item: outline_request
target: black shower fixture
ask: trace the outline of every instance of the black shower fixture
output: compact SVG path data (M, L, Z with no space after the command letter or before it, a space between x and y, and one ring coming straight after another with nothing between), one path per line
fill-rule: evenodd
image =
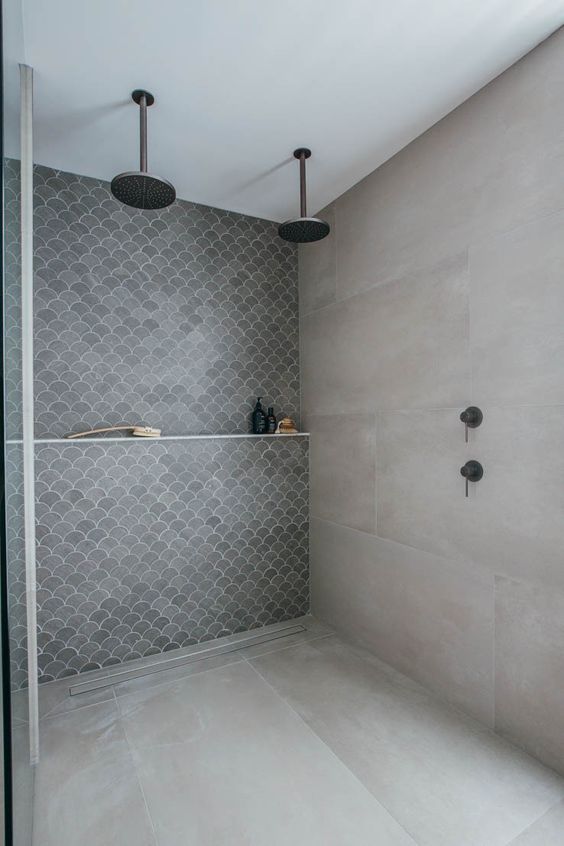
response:
M465 441L468 442L468 429L470 428L474 429L479 427L483 421L483 413L480 408L474 406L470 406L460 413L460 419L465 425Z
M465 479L465 496L468 497L469 491L468 483L471 482L475 483L481 480L484 474L484 469L480 462L474 460L470 460L465 463L465 465L459 469L461 474Z
M281 238L287 241L299 243L315 242L324 238L330 233L330 227L328 223L317 218L307 217L306 202L306 187L305 162L311 155L311 150L304 148L299 148L294 151L294 157L300 160L300 218L289 220L279 225L278 232Z
M140 106L140 170L136 172L126 172L118 175L111 181L111 192L120 201L129 206L142 209L160 209L170 205L176 200L176 190L169 181L147 173L147 108L154 103L154 96L145 90L134 90L131 95L134 102Z

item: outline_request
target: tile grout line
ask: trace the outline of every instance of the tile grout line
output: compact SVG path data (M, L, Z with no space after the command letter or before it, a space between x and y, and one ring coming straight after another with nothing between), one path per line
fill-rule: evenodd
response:
M408 271L398 277L392 277L369 285L344 297L338 298L337 250L336 249L335 296L334 301L308 310L299 310L299 317L300 321L329 308L345 303L349 300L383 287L387 285L396 284L419 270L432 272L437 265L450 258L458 256L466 252L469 260L471 251L484 246L496 240L508 237L518 229L533 225L564 213L564 206L555 210L547 212L513 225L507 229L503 229L498 232L491 233L475 240L470 239L462 243L459 249L454 252L450 252L429 263L424 263L422 268L417 267L414 271ZM341 197L337 197L333 202L335 206L335 219L336 221L337 208L336 204Z
M414 846L423 846L420 842L416 840L414 836L376 796L352 770L347 765L319 734L315 730L280 692L276 690L260 671L252 662L263 656L257 656L257 659L250 659L246 662L277 698L287 706L309 732L314 735L329 753L333 759L337 761L352 778L371 798L376 804L380 806L397 825L411 840Z
M165 680L144 687L142 686L138 689L123 693L119 696L115 691L116 684L111 686L114 688L114 694L118 702L131 696L137 696L145 690L157 690L167 686L185 682L189 679L196 678L202 675L219 671L236 664L243 663L242 659L235 659L219 666L204 668L195 672L180 676L173 679ZM238 655L238 652L227 653L234 656ZM213 659L204 659L208 661ZM129 682L123 682L124 685Z
M496 691L496 658L497 636L497 578L494 572L492 582L492 651L491 653L492 667L492 727L494 732L496 732L497 714Z
M154 846L159 846L159 842L154 822L150 810L136 762L133 748L131 744L123 721L123 717L119 700L112 687L113 696L117 710L119 725L124 737L131 762L134 775L139 788L153 837Z
M503 846L512 846L522 835L528 831L548 814L562 802L562 798L548 808L538 817L529 823L510 840Z
M467 332L466 345L468 360L469 371L470 393L471 402L474 402L474 375L473 358L472 331L472 280L470 262L470 245L466 246L466 268L467 290Z
M372 417L372 431L373 467L374 484L373 493L373 518L374 534L377 535L378 531L378 497L379 485L378 481L379 473L379 453L380 449L379 428L379 413L375 411Z
M348 418L357 416L379 414L405 414L412 415L416 412L426 413L443 412L460 412L471 398L457 404L425 406L419 405L409 407L403 406L374 406L369 408L361 407L346 410L328 411L314 411L309 414L309 418L342 417ZM525 409L564 408L564 402L542 402L530 403L508 402L488 402L481 405L485 410ZM119 438L115 440L131 440L129 439ZM39 443L47 442L44 440Z
M451 573L469 576L475 580L486 582L500 578L527 585L535 584L531 575L511 574L503 570L490 570L478 560L459 556L458 554L448 555L443 552L437 552L400 541L394 538L372 532L312 514L310 514L310 525L312 520L340 529L361 534L373 539L404 548L420 554L436 558ZM558 589L552 581L548 586L553 589Z
M474 567L481 567L477 575L474 572L475 578L487 580L495 575L498 575L506 577L504 573L498 573L484 569L483 565L479 565L476 561L448 556L443 553L431 552L420 547L416 547L398 540L334 521L326 518L311 514L310 518L326 524L332 526L354 532L388 543L404 547L413 551L439 559L452 572L460 572L459 565L464 564L470 564ZM517 581L524 581L513 577L506 578L513 578Z
M373 539L404 548L420 554L436 558L450 573L470 576L470 578L484 582L493 582L498 578L507 579L521 584L530 585L535 583L531 576L515 575L502 570L489 570L477 560L473 559L450 556L442 552L435 552L421 547L417 547L394 538L382 535L312 514L310 514L310 521L315 520L326 525L367 536ZM549 587L555 587L552 582Z
M242 659L247 662L280 652L295 648L304 644L313 642L330 637L334 637L338 634L334 631L331 632L315 635L311 637L303 639L296 643L288 644L277 649L273 649L255 656L251 657L243 654L244 650L240 650ZM247 648L251 649L254 647L249 647Z
M399 675L421 688L430 696L440 703L451 709L457 715L470 722L482 732L495 740L504 742L514 752L524 754L539 764L543 768L560 776L558 772L539 761L524 749L498 733L492 728L448 700L443 698L408 675L382 659L375 653L360 644L349 641L354 646L359 646L373 655L376 659ZM249 659L248 663L259 675L278 697L284 701L299 718L320 740L366 790L374 798L414 841L417 846L422 846L412 833L402 825L386 806L362 781L347 765L316 731L286 699L273 687L252 662L256 659ZM537 822L551 810L564 801L564 787L563 792L558 799L537 817L529 822L524 829L516 834L513 839L507 842L504 846L510 846L517 837ZM334 632L334 636L341 637L338 632ZM263 656L257 656L258 660Z
M93 702L86 704L77 706L76 708L66 709L57 712L54 710L59 707L61 703L58 703L45 714L40 717L40 722L48 721L60 717L64 717L75 713L81 711L101 705L107 704L113 702L113 696L109 696L108 699L101 700L97 702Z
M473 723L474 727L496 740L501 741L511 748L515 752L525 755L533 760L546 770L556 774L563 782L564 780L561 773L532 755L527 749L500 733L494 728L442 695L382 658L378 653L361 642L336 630L331 633L344 643L363 650L389 669L409 682L417 686L437 702L450 709L460 717ZM564 801L564 784L561 795L556 804ZM248 659L249 663L257 659ZM257 656L258 660L264 656ZM504 846L511 846L510 842ZM252 667L258 672L257 667ZM546 809L543 814L550 810Z

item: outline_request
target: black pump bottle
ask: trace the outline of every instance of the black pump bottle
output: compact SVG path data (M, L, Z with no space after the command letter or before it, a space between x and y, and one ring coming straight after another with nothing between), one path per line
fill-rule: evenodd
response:
M266 416L261 404L261 397L257 397L257 401L252 416L252 428L254 434L264 434L266 430Z

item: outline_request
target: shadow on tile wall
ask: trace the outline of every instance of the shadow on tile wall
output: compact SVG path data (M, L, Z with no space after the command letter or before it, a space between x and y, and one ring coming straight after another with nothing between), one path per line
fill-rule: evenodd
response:
M40 167L35 167L35 371L36 437L56 437L91 426L141 422L161 427L166 434L247 432L254 396L262 394L277 409L297 419L299 412L297 249L279 238L272 222L182 201L159 211L137 211L115 201L106 182Z
M376 653L564 773L564 564L564 457L561 444L564 427L564 237L564 111L561 107L564 61L563 28L332 204L333 234L311 251L300 253L301 351L304 425L311 431L312 605L314 613L370 646ZM465 441L459 413L472 403L484 409L484 424ZM460 468L469 458L482 461L485 473L466 498Z

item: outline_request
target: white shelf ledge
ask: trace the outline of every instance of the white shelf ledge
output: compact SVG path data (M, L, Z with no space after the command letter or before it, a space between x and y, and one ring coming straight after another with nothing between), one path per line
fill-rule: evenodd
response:
M272 435L239 434L222 434L172 435L167 435L156 438L136 437L132 436L116 437L86 437L74 439L62 438L53 438L35 439L34 443L38 445L45 444L63 444L123 442L127 443L136 442L149 442L172 440L248 439L279 440L291 438L310 437L308 432ZM21 440L12 440L6 440L6 444L22 444Z

